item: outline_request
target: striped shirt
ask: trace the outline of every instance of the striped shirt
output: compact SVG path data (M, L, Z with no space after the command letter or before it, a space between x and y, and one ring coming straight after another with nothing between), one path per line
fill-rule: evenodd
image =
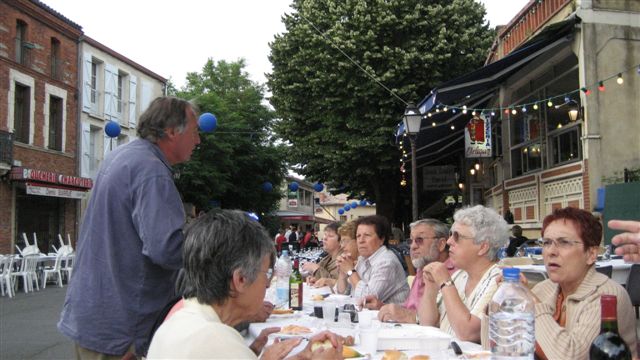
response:
M385 246L381 246L379 249L367 258L360 256L356 266L356 270L360 278L352 294L354 298L362 298L368 295L375 295L378 299L384 303L389 303L402 304L406 299L410 291L409 286L406 280L406 275L403 268L395 254Z
M482 315L497 289L496 277L502 273L500 268L496 263L486 270L482 277L469 296L465 296L465 288L469 277L467 272L463 270L458 270L452 277L456 289L460 298L472 315L481 319ZM440 316L440 320L439 325L440 329L452 335L456 336L447 316L447 310L442 299L442 291L437 296L436 301Z
M559 285L548 279L536 285L532 291L540 301L535 307L536 314L535 323L535 334L536 340L549 359L587 359L591 343L600 332L601 318L600 297L603 293L617 296L617 316L619 333L636 357L636 322L634 310L627 292L624 288L604 275L597 273L593 266L588 272L576 292L566 297L566 323L564 327L560 326L553 318L559 289Z

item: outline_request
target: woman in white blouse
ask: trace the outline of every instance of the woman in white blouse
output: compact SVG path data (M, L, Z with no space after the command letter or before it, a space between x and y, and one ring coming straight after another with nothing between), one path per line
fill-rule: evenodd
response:
M462 340L480 342L481 316L497 288L496 277L502 273L497 265L499 248L507 245L509 238L508 226L504 219L492 209L480 205L458 210L454 215L454 220L447 243L449 247L449 255L455 265L459 270L450 276L446 266L439 262L430 263L423 268L425 289L418 308L419 321L421 325L436 326Z

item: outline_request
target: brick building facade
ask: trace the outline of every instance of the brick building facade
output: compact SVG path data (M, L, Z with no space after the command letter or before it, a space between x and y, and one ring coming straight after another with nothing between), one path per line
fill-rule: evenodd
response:
M71 239L75 239L79 220L79 200L91 186L91 180L78 178L79 151L78 90L78 44L82 35L82 28L39 1L19 0L0 1L0 136L0 210L0 253L15 253L15 245L23 246L22 233L27 233L30 244L36 234L41 251L49 252L52 245L58 245L57 234L70 234Z

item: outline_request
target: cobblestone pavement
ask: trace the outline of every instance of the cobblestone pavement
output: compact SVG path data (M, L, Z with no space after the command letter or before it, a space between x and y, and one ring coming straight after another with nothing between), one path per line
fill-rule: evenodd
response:
M53 284L48 284L46 289L26 294L20 289L14 298L9 298L5 296L0 297L0 360L29 359L74 359L73 343L59 332L56 327L65 297L67 286L60 288Z

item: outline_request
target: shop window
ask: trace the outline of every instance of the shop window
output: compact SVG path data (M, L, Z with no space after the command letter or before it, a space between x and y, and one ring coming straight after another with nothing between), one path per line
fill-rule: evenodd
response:
M492 118L492 124L491 122L492 130L492 152L493 157L500 157L503 155L502 134L502 123L496 118Z
M29 144L30 132L30 105L31 91L30 87L15 83L14 115L14 121L15 141Z
M50 63L51 77L57 80L62 80L62 63L60 57L60 41L55 38L51 38L51 46Z
M581 159L580 128L579 124L550 134L548 140L551 156L551 165L559 165Z
M62 139L63 133L62 129L63 119L63 108L64 104L63 99L55 96L50 96L49 107L49 134L48 145L49 149L60 151L62 150Z
M538 170L542 168L542 151L540 143L536 142L528 145L516 148L512 150L512 160L513 176L519 176L529 172Z

